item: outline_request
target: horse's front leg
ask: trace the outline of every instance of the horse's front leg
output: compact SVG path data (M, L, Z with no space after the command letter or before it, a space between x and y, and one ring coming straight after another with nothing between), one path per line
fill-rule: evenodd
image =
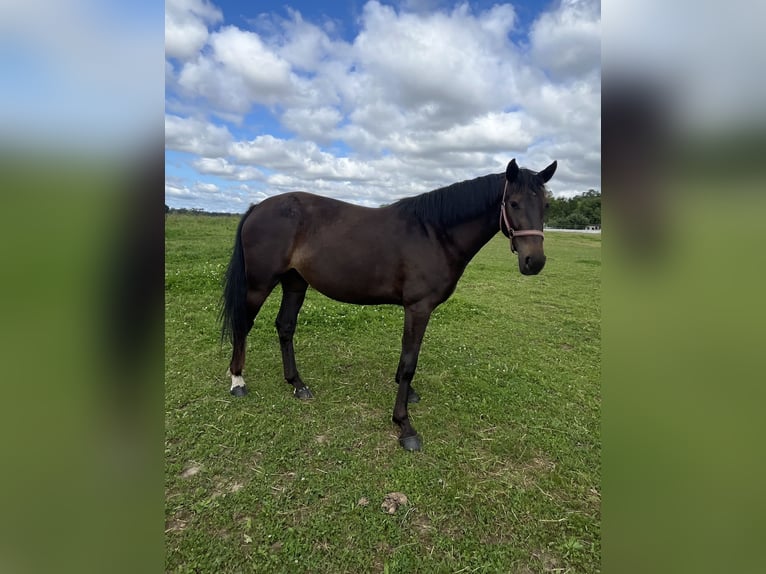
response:
M421 398L412 385L410 384L407 402L411 404L420 402ZM396 375L395 380L398 385L398 381L399 383L401 372L401 368L402 366L400 362Z
M410 385L416 369L421 343L432 311L431 307L410 306L405 308L404 330L402 340L402 350L397 371L397 379L398 389L392 419L400 428L400 436L399 441L403 448L409 451L417 451L421 449L421 441L410 421L408 415L408 399L410 395Z

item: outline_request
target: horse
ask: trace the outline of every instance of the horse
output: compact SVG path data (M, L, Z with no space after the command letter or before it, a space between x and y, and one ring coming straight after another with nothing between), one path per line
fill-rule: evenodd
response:
M392 419L400 428L399 443L407 451L420 451L423 442L408 418L408 404L421 400L411 383L416 369L421 343L433 310L451 296L468 263L499 230L510 240L510 253L516 253L521 275L537 275L545 266L543 219L547 205L545 187L557 168L556 160L539 173L519 167L514 158L503 173L489 174L375 208L359 206L304 192L289 192L266 199L250 207L239 221L230 262L224 276L220 315L222 341L228 338L233 346L228 374L231 378L230 393L236 397L246 396L247 388L242 374L245 361L246 338L263 304L277 284L281 284L282 300L275 324L280 344L285 381L293 387L293 396L299 399L312 399L313 394L300 377L295 360L293 340L298 315L309 285L331 299L359 305L392 304L404 307L404 325L400 357L394 381L398 384Z

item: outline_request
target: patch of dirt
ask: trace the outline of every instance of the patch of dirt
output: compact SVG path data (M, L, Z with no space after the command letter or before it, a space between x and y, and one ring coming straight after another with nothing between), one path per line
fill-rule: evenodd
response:
M555 463L541 456L537 456L532 459L524 468L537 472L550 472L555 469Z
M513 481L526 490L537 484L541 476L548 474L555 470L556 464L543 456L536 456L530 460L515 467L509 468L510 474L515 480Z
M560 560L552 553L548 549L535 552L531 555L538 560L541 565L544 572L558 572L562 571Z
M193 476L197 474L201 471L202 466L195 463L190 463L181 473L180 477L185 479Z
M416 512L412 521L412 523L415 528L421 535L425 535L430 533L433 529L430 518L426 514L422 512Z
M491 533L481 537L482 544L489 545L494 545L507 544L514 541L514 538L512 532L505 530L498 533Z
M244 483L236 480L226 480L216 477L216 485L211 495L211 500L229 494L234 494L240 491L245 487Z
M362 497L358 500L357 505L360 506L365 506L369 505L369 501L366 497Z
M181 532L187 527L188 521L177 517L173 517L165 522L165 533L172 532Z

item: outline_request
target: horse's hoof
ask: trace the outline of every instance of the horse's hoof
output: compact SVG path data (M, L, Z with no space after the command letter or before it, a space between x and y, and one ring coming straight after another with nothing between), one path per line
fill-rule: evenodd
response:
M407 402L411 404L420 402L421 398L417 392L414 389L410 388L409 391L408 395Z
M419 435L414 435L412 436L404 437L399 439L400 444L405 450L410 451L420 451L422 444Z
M293 396L298 399L305 400L314 398L314 397L309 388L305 386L299 389L294 389Z
M231 387L230 394L236 397L242 397L246 395L247 393L247 388L244 386L236 386L232 388Z

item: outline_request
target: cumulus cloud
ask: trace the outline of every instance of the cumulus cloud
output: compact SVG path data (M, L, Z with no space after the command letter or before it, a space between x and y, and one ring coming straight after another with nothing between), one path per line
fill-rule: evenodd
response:
M592 0L562 0L560 6L553 12L545 13L534 22L530 33L532 59L556 78L565 79L578 78L600 68L601 54L600 5Z
M200 53L196 59L185 63L180 73L178 83L188 96L205 98L214 108L225 112L246 113L256 104L273 104L289 96L293 89L293 80L290 65L267 47L256 33L241 30L232 26L228 26L212 34L209 39L210 52Z
M192 164L196 171L202 174L218 176L226 179L240 181L247 181L264 180L264 173L258 169L251 166L238 166L221 157L213 158L204 157L195 160Z
M330 155L322 151L315 143L306 141L286 140L269 135L261 135L252 140L234 142L230 147L230 154L237 161L244 164L261 165L273 169L293 169L300 168L310 163L322 161Z
M206 182L197 182L194 187L201 192L206 193L214 193L219 191L219 187L215 184Z
M212 158L205 157L197 159L193 163L193 165L198 172L211 175L225 176L231 176L236 173L237 167L229 162L224 158Z
M165 118L165 144L168 149L206 156L222 156L226 154L232 137L228 129L224 126L219 126L212 123L192 118L185 118L168 114Z
M343 120L343 116L339 110L333 107L326 106L317 108L291 108L285 111L281 119L282 123L284 127L296 134L304 138L316 141L327 141L333 139L335 127Z
M359 66L367 75L365 88L377 90L381 98L409 110L429 106L437 111L443 125L457 119L465 119L477 111L486 111L497 106L514 92L512 63L514 59L507 36L513 25L513 12L509 6L502 11L505 18L495 18L498 8L483 17L477 17L470 13L467 4L461 5L449 14L439 12L423 15L396 12L393 8L373 1L365 5L363 17L364 25L354 44Z
M232 26L228 26L211 37L214 59L230 72L242 78L244 82L254 90L254 95L259 95L266 100L273 96L285 95L290 86L290 67L288 63L277 56L266 47L257 34L241 30Z
M501 150L524 151L533 141L533 135L524 129L524 119L520 113L489 113L476 118L467 123L455 125L443 131L419 133L414 137L407 135L391 141L389 147L395 151L418 155L440 155L446 152L465 152L478 151L493 152Z
M308 71L314 71L318 69L326 57L331 55L338 57L343 50L344 42L334 42L323 29L312 23L304 21L300 13L288 8L291 19L281 21L283 31L278 49L279 55L297 70Z
M206 0L165 0L165 48L166 56L183 60L194 58L205 44L208 38L208 25L217 23L223 18L220 10Z

